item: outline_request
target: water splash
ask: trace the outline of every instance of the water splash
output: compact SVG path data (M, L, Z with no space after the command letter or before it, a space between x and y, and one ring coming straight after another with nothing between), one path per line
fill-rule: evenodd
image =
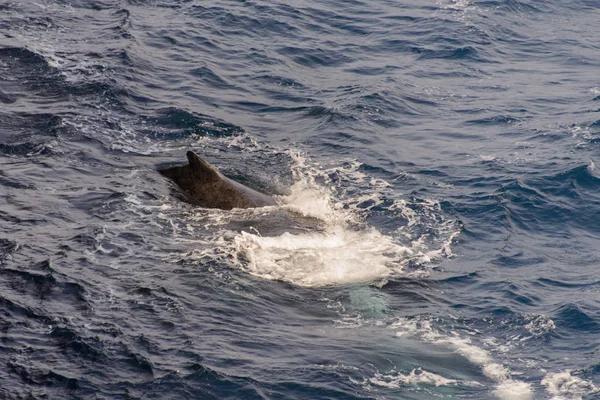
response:
M431 250L425 234L420 234L416 237L406 233L422 222L420 215L408 207L405 201L397 198L391 201L386 198L392 196L390 184L381 179L376 179L359 170L360 164L351 162L346 169L334 168L341 182L350 183L350 187L337 186L330 178L333 170L315 168L301 153L292 153L292 170L295 182L289 195L279 197L283 208L299 215L320 220L322 225L320 230L297 234L286 232L278 236L264 237L258 232L241 232L234 239L235 252L242 268L253 275L266 279L285 281L304 286L317 286L380 282L392 276L406 275L405 266L410 263L424 264L451 254L449 244L459 232L455 222L442 221L436 228L444 231L445 240L439 248ZM395 232L385 234L365 223L366 215L376 206L382 209L385 195L387 204L384 210L397 215L403 222ZM428 273L423 268L410 272L417 275ZM348 197L348 193L361 192L361 197ZM370 201L368 206L358 207L366 198Z

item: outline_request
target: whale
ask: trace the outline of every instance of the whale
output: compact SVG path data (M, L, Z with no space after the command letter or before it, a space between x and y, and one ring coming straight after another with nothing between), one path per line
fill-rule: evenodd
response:
M273 198L269 196L224 176L215 168L192 151L187 151L188 165L176 166L163 169L159 169L159 173L171 180L183 191L183 201L205 208L214 208L226 210L231 210L235 208L249 208L271 206L278 205Z

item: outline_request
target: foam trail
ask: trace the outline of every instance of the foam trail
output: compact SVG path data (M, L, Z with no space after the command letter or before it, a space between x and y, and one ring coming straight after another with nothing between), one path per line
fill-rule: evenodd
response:
M495 362L493 358L488 351L473 344L469 338L461 337L457 332L451 332L451 335L447 335L434 330L428 320L404 319L404 318L392 325L392 328L397 329L396 336L412 335L416 336L427 342L452 348L456 352L464 357L472 363L481 367L483 374L496 383L496 386L492 393L498 398L502 400L528 400L533 398L533 390L530 384L512 378L510 370L504 366Z

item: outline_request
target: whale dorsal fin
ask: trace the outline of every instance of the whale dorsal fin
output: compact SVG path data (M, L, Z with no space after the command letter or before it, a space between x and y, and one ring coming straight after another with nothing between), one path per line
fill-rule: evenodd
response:
M218 171L192 151L188 151L187 156L189 163L189 167L192 172L196 178L202 181L207 182L222 180L222 178Z
M187 156L189 163L188 165L178 166L163 169L158 172L174 181L183 189L188 192L196 190L194 188L198 185L204 185L211 184L216 182L223 181L223 178L217 170L192 151L188 151Z
M277 204L271 197L243 185L220 174L218 170L202 159L192 151L187 151L188 164L158 170L162 175L170 179L181 189L185 196L184 200L190 203L209 208L218 208L228 210L235 208L244 208L270 206Z

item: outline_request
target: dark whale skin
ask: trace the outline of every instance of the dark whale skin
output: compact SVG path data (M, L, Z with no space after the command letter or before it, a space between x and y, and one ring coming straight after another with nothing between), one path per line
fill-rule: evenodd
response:
M162 175L170 179L184 192L186 201L192 204L207 208L215 208L229 210L236 208L249 208L271 206L278 205L271 197L245 186L226 177L192 151L187 151L188 165L179 166L158 170Z

